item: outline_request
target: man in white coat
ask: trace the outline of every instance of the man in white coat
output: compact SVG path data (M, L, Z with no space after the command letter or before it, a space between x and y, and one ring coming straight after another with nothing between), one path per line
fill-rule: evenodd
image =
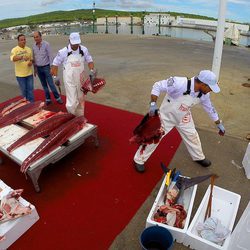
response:
M204 110L208 113L209 117L214 121L219 130L220 135L225 135L225 129L217 113L210 100L210 92L218 93L220 91L215 74L209 70L202 70L198 75L190 79L183 77L171 77L165 80L154 83L151 93L151 100L150 104L149 115L154 115L156 110L158 109L156 103L159 96L162 92L167 93L160 107L160 116L165 135L174 127L178 130L186 146L189 153L194 161L204 167L210 166L211 162L207 159L203 153L199 136L195 128L190 108L199 103L203 106ZM134 164L136 171L143 173L145 170L144 164L157 147L159 143L146 145L148 146L142 151L140 146L134 157Z
M80 89L81 89L81 83L84 77L84 63L86 62L90 71L90 75L94 76L94 64L91 56L87 48L81 45L81 39L79 33L74 32L70 34L69 39L69 43L67 47L65 47L58 51L57 56L54 58L51 69L51 74L56 78L58 74L58 67L63 63L63 79L65 88L66 96L66 107L68 112L73 114L77 116L84 115L84 99L83 94Z

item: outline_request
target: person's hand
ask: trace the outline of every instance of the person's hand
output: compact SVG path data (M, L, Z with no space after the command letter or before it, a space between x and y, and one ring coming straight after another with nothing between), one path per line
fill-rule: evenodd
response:
M27 65L30 67L31 65L32 67L32 61L29 61Z
M156 102L151 102L150 105L149 112L149 116L154 116L156 111L158 110L158 108Z
M222 123L218 123L220 124L217 124L217 128L219 129L219 135L224 136L225 132L225 129Z
M26 61L30 60L28 56L24 55L26 56L23 56L23 60Z
M54 83L56 86L60 86L61 84L60 78L57 76L53 76Z
M98 72L94 69L91 69L89 73L89 76L92 83L96 77L97 73Z
M51 75L56 77L58 74L58 66L56 66L52 65L50 71Z

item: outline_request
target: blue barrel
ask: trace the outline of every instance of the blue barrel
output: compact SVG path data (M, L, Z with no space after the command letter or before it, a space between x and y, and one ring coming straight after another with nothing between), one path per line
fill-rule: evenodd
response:
M173 237L171 233L166 228L159 226L150 226L152 227L145 228L143 232L141 233L140 238L140 243L143 250L170 250L173 244Z

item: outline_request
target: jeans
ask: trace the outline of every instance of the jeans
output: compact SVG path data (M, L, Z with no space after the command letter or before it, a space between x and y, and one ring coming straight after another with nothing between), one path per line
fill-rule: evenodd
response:
M42 86L44 90L45 94L46 101L51 101L51 99L49 89L51 90L56 100L60 100L61 98L57 90L52 77L50 73L50 65L45 65L47 66L37 66L37 73L40 80Z
M16 77L18 83L23 97L25 97L28 101L33 102L34 102L34 95L33 91L34 87L33 75L30 75L26 77Z

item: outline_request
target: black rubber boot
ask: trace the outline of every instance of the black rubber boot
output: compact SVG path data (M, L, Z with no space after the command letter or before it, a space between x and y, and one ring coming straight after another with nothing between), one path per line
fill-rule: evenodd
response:
M211 161L205 158L206 159L200 160L196 160L195 162L199 164L203 167L209 167L211 165Z
M145 169L144 164L139 164L135 162L134 161L134 166L137 172L141 173L145 172Z

